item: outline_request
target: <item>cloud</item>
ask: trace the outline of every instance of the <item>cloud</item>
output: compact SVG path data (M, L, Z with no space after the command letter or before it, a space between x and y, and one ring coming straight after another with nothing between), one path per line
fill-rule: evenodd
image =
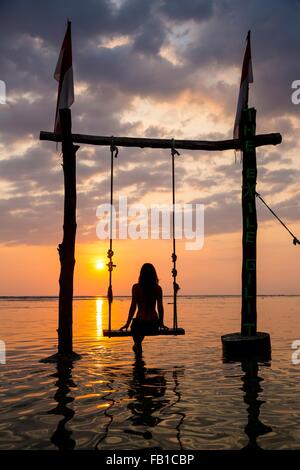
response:
M208 0L192 0L185 2L180 1L182 0L163 0L161 10L171 19L177 21L185 21L192 20L196 22L202 22L207 20L211 18L213 14L214 1Z
M300 77L298 27L300 1L254 1L245 4L236 0L186 0L126 0L117 3L105 0L39 2L35 0L1 0L0 9L2 24L0 33L1 79L6 82L8 103L0 109L0 187L2 198L0 205L1 224L0 241L7 243L50 243L60 241L61 232L63 183L60 156L53 143L38 142L39 130L52 130L57 86L52 77L68 16L72 19L75 78L78 90L72 110L74 132L107 135L179 136L206 139L228 138L231 134L246 32L251 27L254 79L250 92L251 103L258 108L258 132L282 131L284 139L280 148L265 148L258 151L259 173L259 188L288 220L295 220L299 215L297 186L300 178L295 156L299 150L299 107L290 104L291 82ZM241 215L240 200L241 165L234 165L233 153L221 156L217 154L184 152L176 164L180 200L203 202L207 205L206 222L208 233L221 233L240 230ZM131 201L135 202L152 194L154 201L170 192L170 164L168 152L136 149L121 149L116 167L116 191L130 194ZM81 146L77 159L79 239L94 239L95 212L97 205L108 200L109 188L109 149ZM162 105L171 119L157 118ZM267 211L261 213L262 221L272 217Z

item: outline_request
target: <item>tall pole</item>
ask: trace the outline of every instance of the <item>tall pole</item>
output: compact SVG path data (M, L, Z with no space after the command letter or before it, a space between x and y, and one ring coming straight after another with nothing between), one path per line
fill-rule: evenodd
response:
M256 306L257 288L256 267L257 251L256 247L257 235L256 191L257 173L256 150L255 143L256 121L256 110L253 108L247 108L243 110L242 119L242 141L243 163L242 190L242 212L243 224L242 247L242 301L241 324L241 332L242 336L255 336L257 332L257 310Z
M256 144L256 110L253 108L245 108L242 113L241 130L241 147L243 159L242 178L242 223L243 227L242 242L242 297L241 320L241 332L225 334L221 337L223 348L223 358L226 360L238 360L248 358L256 358L260 360L267 361L271 359L271 341L269 333L257 331L257 279L256 275L257 259L257 251L256 247L257 239L256 187L257 179Z
M74 145L72 141L71 126L71 113L70 109L62 109L60 112L60 120L62 132L62 151L64 179L64 209L63 232L63 239L62 243L58 245L59 258L61 267L59 281L59 310L58 333L58 354L68 355L73 353L73 336L72 332L73 320L73 282L75 262L75 246L76 230L77 226L76 221L76 153L79 147Z

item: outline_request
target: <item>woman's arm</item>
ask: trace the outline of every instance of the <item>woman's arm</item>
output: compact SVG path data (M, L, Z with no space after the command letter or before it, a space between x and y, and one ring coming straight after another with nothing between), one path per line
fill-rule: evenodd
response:
M159 326L162 328L166 328L163 321L164 319L164 313L163 300L163 296L162 289L159 285L158 287L158 290L157 305L159 320Z
M135 284L132 288L132 297L131 304L129 309L128 318L126 324L119 329L121 330L125 329L127 330L130 325L131 322L135 313L136 308L137 304L136 297L136 293Z

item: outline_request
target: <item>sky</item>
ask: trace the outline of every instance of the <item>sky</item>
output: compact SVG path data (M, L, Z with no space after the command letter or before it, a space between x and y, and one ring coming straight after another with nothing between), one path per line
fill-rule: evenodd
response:
M39 131L53 129L58 84L53 76L68 18L72 21L73 61L76 100L72 106L73 132L82 134L210 140L231 138L247 31L252 30L252 55L254 82L251 86L249 104L257 109L257 133L280 132L284 142L278 147L264 147L257 150L259 192L299 238L300 234L300 166L300 107L291 102L292 82L300 78L300 0L252 0L246 3L235 0L84 0L41 2L34 0L0 0L0 79L6 83L6 104L0 104L0 295L56 295L58 291L59 262L56 249L62 238L63 196L63 177L60 150L54 143L39 141ZM232 151L220 152L182 151L176 162L177 203L204 203L204 246L198 251L187 251L183 240L178 242L178 279L182 294L239 294L241 289L241 164ZM77 182L78 196L75 295L98 295L106 292L107 271L96 269L97 260L106 263L107 241L99 240L96 235L97 205L109 202L109 148L82 145L77 153ZM292 239L258 200L258 292L262 294L299 294L300 247L292 245ZM171 163L169 150L131 149L120 148L115 165L115 197L127 195L129 204L171 203ZM116 240L114 245L116 268L114 272L114 295L129 294L143 262L153 262L165 293L171 293L171 240Z

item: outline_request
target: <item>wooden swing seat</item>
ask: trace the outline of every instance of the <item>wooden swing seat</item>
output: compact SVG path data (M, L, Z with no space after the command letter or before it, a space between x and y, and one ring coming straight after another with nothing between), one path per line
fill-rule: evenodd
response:
M143 336L170 336L185 335L185 330L182 328L170 328L168 329L160 329L157 331L153 333L149 333ZM104 329L103 332L103 336L106 337L127 337L132 336L131 330L124 331L118 330L112 330Z

